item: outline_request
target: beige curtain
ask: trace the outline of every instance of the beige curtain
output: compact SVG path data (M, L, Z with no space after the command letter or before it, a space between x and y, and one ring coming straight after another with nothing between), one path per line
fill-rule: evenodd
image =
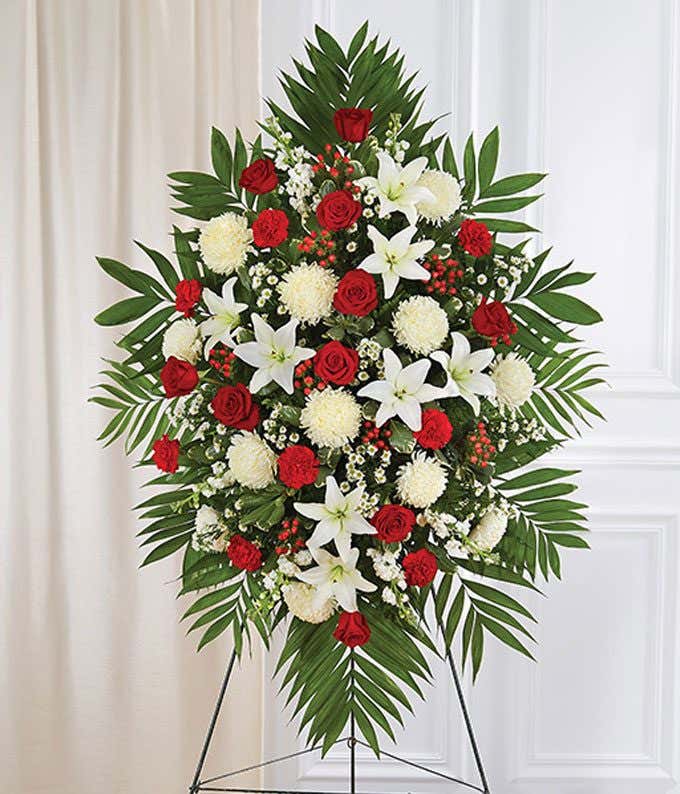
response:
M0 562L0 776L3 790L31 794L91 794L95 792L184 792L189 782L229 650L224 644L195 655L195 640L176 624L183 605L175 600L176 559L140 571L132 505L139 501L138 481L120 447L103 451L95 440L106 414L85 401L97 377L99 355L113 352L114 333L94 327L92 315L122 295L95 265L94 254L104 254L146 268L142 253L131 244L132 237L169 252L169 224L184 222L168 211L167 171L208 167L210 124L230 132L237 123L251 136L258 113L258 2L230 0L4 0L0 5L1 162L0 319L2 402L2 468ZM260 666L255 658L238 671L208 769L216 773L259 758Z

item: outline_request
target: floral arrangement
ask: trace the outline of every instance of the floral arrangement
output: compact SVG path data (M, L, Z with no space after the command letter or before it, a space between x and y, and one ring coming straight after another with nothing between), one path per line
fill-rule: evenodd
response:
M307 48L310 66L295 62L297 76L281 76L291 112L269 101L270 116L249 148L237 131L232 145L219 130L212 130L212 174L184 171L170 174L178 214L199 221L196 228L172 230L177 267L161 253L139 244L157 271L157 277L106 258L97 260L105 272L137 293L103 311L95 320L102 325L134 324L118 342L125 359L108 362L94 401L114 411L101 437L108 444L125 435L127 452L141 451L141 465L159 469L148 485L164 487L140 504L147 564L182 551L181 594L199 594L186 611L192 630L202 630L201 647L230 629L239 654L255 630L267 647L278 623L288 623L278 668L310 741L330 748L352 714L367 741L378 751L377 729L389 734L430 676L428 654L437 652L437 634L447 650L460 633L462 653L477 675L489 635L530 657L530 614L505 585L535 589L537 577L560 576L560 549L585 547L583 504L572 500L574 473L534 464L599 414L583 392L601 381L593 352L582 349L573 329L602 320L597 312L567 291L593 277L566 265L547 267L547 253L527 254L532 228L521 220L498 217L525 208L541 196L528 193L545 175L532 173L495 178L500 139L495 128L477 149L470 135L459 166L447 135L430 136L435 122L419 120L422 93L405 74L401 54L369 38L364 24L345 51L321 28Z

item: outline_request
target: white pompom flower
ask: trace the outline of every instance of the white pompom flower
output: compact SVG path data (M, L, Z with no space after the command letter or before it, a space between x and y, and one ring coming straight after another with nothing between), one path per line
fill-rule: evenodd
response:
M446 313L433 298L426 296L412 296L399 304L393 316L393 328L397 342L416 354L427 355L440 348L450 330Z
M449 220L461 205L461 191L459 183L451 174L436 170L425 170L418 181L418 186L426 188L432 195L433 199L422 199L416 206L419 215L430 221L437 222Z
M361 419L361 409L355 398L345 390L341 389L326 388L322 391L314 391L306 398L306 404L301 413L300 419L301 425L309 439L315 444L322 447L339 448L356 437L359 431Z
M244 431L234 436L227 452L227 458L230 471L236 481L242 486L256 490L264 488L274 482L277 457L269 447L256 433Z
M497 507L491 507L486 512L478 523L471 531L468 536L471 541L475 543L478 548L485 551L492 551L500 541L505 533L508 521L508 515Z
M513 353L508 354L497 358L492 370L491 377L495 384L496 390L496 397L500 406L515 409L521 406L531 395L535 382L535 375L527 361Z
M433 504L444 492L448 481L446 471L442 464L436 459L427 457L426 453L417 453L410 462L403 465L399 471L397 481L397 492L402 501L417 508L426 508Z
M195 365L201 353L202 345L199 328L193 319L178 319L167 328L164 334L162 344L162 353L166 359L174 357Z
M246 262L247 253L251 250L252 232L248 227L247 219L243 216L232 212L227 212L222 215L211 219L202 230L199 239L199 246L204 263L213 272L224 275L229 275Z
M319 605L315 604L317 591L316 587L301 582L286 585L283 589L284 600L289 610L294 616L303 621L314 624L322 623L329 619L334 612L335 608L333 599L328 598Z
M316 264L301 264L291 269L282 279L277 288L281 298L281 302L291 317L312 326L331 314L334 295L338 284L338 280L334 273Z

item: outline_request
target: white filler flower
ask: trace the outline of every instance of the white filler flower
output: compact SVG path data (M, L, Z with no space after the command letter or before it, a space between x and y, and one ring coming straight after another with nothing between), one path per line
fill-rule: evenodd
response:
M449 397L461 396L473 408L475 415L479 413L480 407L479 394L489 396L495 395L495 384L489 375L483 374L482 370L490 364L494 356L493 350L488 348L471 353L469 341L463 334L455 332L451 336L453 342L450 356L443 351L432 352L431 358L440 364L447 374L447 384L445 388Z
M447 477L445 468L437 459L428 457L423 451L416 454L410 462L403 465L399 471L397 481L397 492L401 500L417 508L428 508L443 494L447 484Z
M173 357L184 360L195 365L201 353L201 341L198 327L193 319L179 319L172 323L165 331L162 343L162 353L166 359Z
M520 407L531 395L535 382L535 375L527 361L519 357L514 353L510 353L497 359L490 375L496 387L496 396L499 404L513 409Z
M414 243L411 242L418 229L414 226L408 226L389 239L382 235L374 226L368 226L367 234L374 246L374 253L365 258L358 267L369 273L382 275L385 297L389 299L393 295L401 278L425 281L430 279L430 273L416 261L430 251L434 245L433 241L425 240Z
M301 413L300 422L310 440L315 444L322 447L339 448L356 437L359 431L361 419L361 409L355 398L345 390L339 389L327 388L322 391L313 391L306 399L306 404Z
M427 164L427 158L421 157L415 159L402 168L385 152L378 152L377 156L379 165L377 177L364 177L356 181L358 184L372 191L378 198L380 203L379 216L384 217L395 212L402 212L411 224L415 224L417 219L417 211L416 206L420 201L434 200L433 194L425 187L417 184Z
M432 195L432 199L424 199L418 202L416 209L420 215L430 221L437 222L450 219L460 206L461 202L461 191L459 183L451 174L436 170L425 170L418 181L418 186L426 188Z
M317 609L330 598L335 598L342 609L349 612L357 611L356 591L367 592L373 592L377 589L376 585L366 580L356 568L359 555L359 549L352 549L345 561L328 553L324 550L318 548L310 551L317 565L296 575L298 579L316 588L313 604Z
M487 551L491 551L500 541L505 533L508 521L508 517L506 513L495 507L491 507L485 513L479 522L471 531L468 536L480 549Z
M342 493L333 475L326 478L325 503L294 502L294 506L298 513L317 522L316 528L307 541L307 547L312 551L333 540L341 558L346 561L350 552L352 534L376 534L376 529L357 511L363 496L362 488L356 488L347 494Z
M334 599L328 598L319 605L315 605L316 588L301 582L294 582L283 586L283 598L290 612L299 619L305 622L316 624L325 622L334 612Z
M237 345L234 349L234 355L256 369L249 386L251 392L255 393L272 381L276 383L289 394L293 394L293 379L295 367L301 362L314 356L316 350L296 346L296 332L298 321L293 319L277 330L268 325L258 314L252 314L251 319L256 340Z
M230 471L236 481L242 486L253 489L262 489L274 482L277 457L269 447L256 433L244 431L233 436L226 455Z
M302 322L313 325L331 314L333 298L339 281L333 272L316 264L302 264L295 267L287 273L277 287L281 297L281 302L291 316Z
M380 403L375 420L377 426L381 426L389 419L396 415L413 431L421 430L422 423L422 413L421 404L433 401L443 395L443 389L424 383L432 363L424 359L419 360L403 367L397 355L391 350L386 348L382 351L385 368L385 379L371 382L359 390L358 395L372 399Z
M199 237L199 246L203 260L207 267L214 272L224 275L229 275L246 262L247 253L251 248L252 232L248 227L247 219L243 216L232 212L227 212L222 215L211 219L204 227Z
M235 276L224 282L221 297L207 288L203 289L202 297L208 309L212 316L201 323L199 327L202 335L206 340L204 354L207 359L211 349L220 342L230 347L235 345L232 333L238 325L240 313L247 309L247 304L236 302L234 298L234 286L237 280Z
M400 303L393 316L393 328L397 342L416 354L426 355L438 349L448 334L449 325L446 313L433 298L426 296L413 296Z

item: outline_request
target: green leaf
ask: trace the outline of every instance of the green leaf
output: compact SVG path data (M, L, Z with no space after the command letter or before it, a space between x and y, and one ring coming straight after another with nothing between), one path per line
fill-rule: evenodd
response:
M149 311L158 304L159 299L145 296L140 296L122 300L98 314L95 318L96 323L103 326L111 326L123 324L138 319Z
M228 141L222 132L213 126L211 133L211 157L213 169L221 182L228 190L230 188L232 176L231 172L232 158L231 150Z
M505 177L490 185L484 190L480 192L480 198L490 198L513 195L524 191L534 186L544 179L547 174L539 173L526 173Z
M157 302L168 294L162 285L146 273L132 269L122 263L112 259L101 257L97 257L97 261L102 269L111 277L133 290L154 299Z
M591 325L602 321L601 315L596 311L579 299L567 294L548 291L537 294L528 295L528 299L548 314L561 320L580 325Z
M495 173L498 159L499 145L499 130L496 126L484 140L480 149L478 165L479 185L480 194L487 189L491 182Z
M473 136L471 133L465 145L463 158L464 178L464 183L463 195L467 201L472 201L475 194L476 186L476 166Z

